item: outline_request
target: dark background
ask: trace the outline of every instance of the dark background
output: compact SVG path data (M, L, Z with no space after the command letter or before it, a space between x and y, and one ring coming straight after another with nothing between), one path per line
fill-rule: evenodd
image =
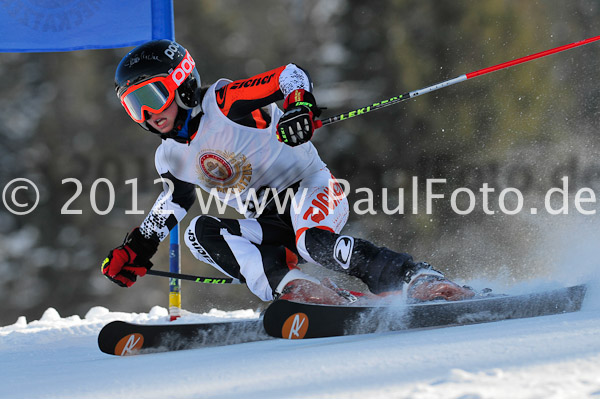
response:
M574 266L564 260L565 230L593 223L596 216L580 216L571 203L569 215L550 216L543 209L544 193L553 186L562 187L561 176L568 176L571 197L580 187L600 187L600 166L598 162L599 46L598 42L455 85L373 113L319 129L313 142L335 175L351 182L350 205L365 210L360 186L374 191L376 215L352 213L346 231L428 261L457 280L497 279L510 283L535 278L551 278L556 269ZM153 160L158 140L131 122L114 95L114 69L129 48L58 53L0 54L0 189L17 176L34 180L42 195L37 210L25 216L15 216L0 205L0 325L13 323L20 314L33 321L51 306L65 316L85 313L93 306L104 306L114 311L147 312L153 305L168 306L168 280L147 276L127 290L108 282L100 273L100 262L144 216L124 213L132 207L132 179L137 178L138 209L149 210L159 192ZM328 107L323 116L331 116L469 72L600 34L600 6L596 0L550 1L492 0L441 2L436 1L288 0L268 1L202 0L174 2L176 39L191 52L205 85L222 77L240 79L293 61L311 72L319 105ZM225 310L263 307L243 286L201 286L183 282L183 308L197 313L216 307ZM512 186L524 192L527 210L535 204L539 214L485 215L479 189L485 181L497 191L490 196L490 209L498 210L498 193ZM451 210L449 196L457 187L469 187L477 196L477 207L470 215L458 215ZM433 215L425 214L425 179L446 178L448 183L434 187L447 198L434 201ZM182 247L184 273L220 275L210 267L194 260ZM405 188L404 214L386 215L382 210L382 188L388 189L389 209L398 206L398 188ZM115 206L107 215L95 214L90 198L101 211L108 207L108 184L97 183L94 198L89 195L98 178L107 178L115 190ZM61 210L75 194L76 185L62 180L76 177L82 184L82 192L67 208L82 211L81 215L62 215ZM419 177L419 213L412 214L411 185L413 176ZM165 242L154 260L157 269L168 269L168 247ZM196 205L182 224L184 228L199 211ZM307 270L320 276L332 274L310 265ZM507 194L506 207L514 209L514 198ZM336 275L341 284L355 284L346 277ZM597 210L595 202L584 207Z

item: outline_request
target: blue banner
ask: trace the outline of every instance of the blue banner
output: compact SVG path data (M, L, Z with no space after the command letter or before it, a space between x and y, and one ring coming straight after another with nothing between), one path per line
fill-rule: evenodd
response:
M87 49L99 49L134 46L153 39L174 39L173 8L172 0L0 0L0 52L34 52L67 51Z

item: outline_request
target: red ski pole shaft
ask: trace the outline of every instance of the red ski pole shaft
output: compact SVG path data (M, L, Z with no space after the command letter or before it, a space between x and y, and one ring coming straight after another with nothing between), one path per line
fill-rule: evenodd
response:
M537 59L583 45L600 40L600 36L596 36L587 39L554 48L485 68L455 77L421 89L399 95L382 101L322 120L316 120L315 124L317 128L333 123L359 116L388 106L396 104L421 95L427 93L479 76Z

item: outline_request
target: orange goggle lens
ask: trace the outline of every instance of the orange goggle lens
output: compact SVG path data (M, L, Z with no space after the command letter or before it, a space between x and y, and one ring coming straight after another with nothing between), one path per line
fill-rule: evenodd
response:
M175 96L175 90L170 90L165 84L165 77L157 77L133 86L129 88L121 98L121 103L131 118L136 122L141 123L145 121L144 111L148 111L154 113L159 113L165 110L172 102Z
M121 103L131 118L136 122L140 123L144 122L146 118L144 112L160 113L170 106L175 97L175 91L189 76L195 68L195 63L188 51L177 67L173 69L169 75L156 77L131 86L120 97Z

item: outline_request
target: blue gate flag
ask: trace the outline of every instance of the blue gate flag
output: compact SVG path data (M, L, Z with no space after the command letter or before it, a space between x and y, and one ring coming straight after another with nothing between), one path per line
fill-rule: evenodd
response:
M0 0L0 52L41 52L112 48L134 46L155 39L174 39L173 6L172 0Z

